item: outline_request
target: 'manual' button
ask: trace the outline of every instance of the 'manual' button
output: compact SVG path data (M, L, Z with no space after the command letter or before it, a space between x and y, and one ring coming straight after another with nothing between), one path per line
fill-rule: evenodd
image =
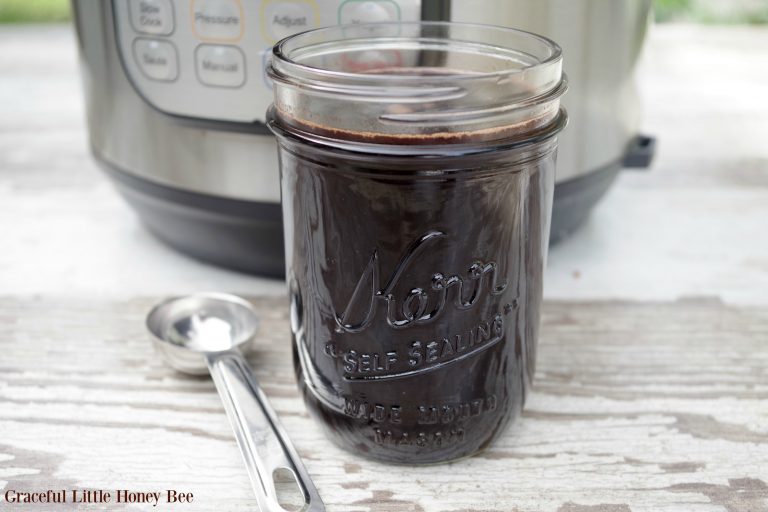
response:
M205 40L233 42L239 40L243 31L243 11L239 0L194 0L193 7L193 28L196 36Z
M240 87L245 81L245 61L243 53L238 47L219 45L199 45L195 55L197 75L200 82L206 85L220 87Z
M164 81L172 81L176 79L178 75L178 60L176 50L172 43L162 40L140 38L135 40L133 44L134 58L138 66L147 77L153 80Z
M149 34L166 35L170 34L174 28L174 23L172 6L170 0L131 0L129 5L131 21L133 27L135 31Z

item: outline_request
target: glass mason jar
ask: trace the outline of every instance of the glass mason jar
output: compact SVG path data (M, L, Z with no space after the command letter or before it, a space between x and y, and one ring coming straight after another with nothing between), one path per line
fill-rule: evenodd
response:
M556 137L567 121L558 101L566 89L560 48L548 39L508 28L454 23L418 22L340 26L315 30L287 38L275 46L268 72L274 83L274 100L267 121L278 140L295 369L306 402L334 442L365 457L401 463L431 463L467 456L487 446L520 411L532 379L554 184Z

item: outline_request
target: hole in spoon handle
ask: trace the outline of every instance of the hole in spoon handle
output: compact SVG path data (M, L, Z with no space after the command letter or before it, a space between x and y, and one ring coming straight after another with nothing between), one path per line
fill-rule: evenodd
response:
M242 455L255 493L262 512L282 512L286 510L279 505L274 476L276 470L286 469L294 474L300 492L304 497L304 506L298 509L304 512L322 512L325 508L298 455L266 399L250 369L239 351L232 350L208 355L207 360L209 369L224 406Z

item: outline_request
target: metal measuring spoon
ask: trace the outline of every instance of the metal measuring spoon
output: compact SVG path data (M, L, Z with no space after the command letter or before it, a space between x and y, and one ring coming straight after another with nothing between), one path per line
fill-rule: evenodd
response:
M305 500L300 512L325 512L324 505L293 446L282 428L238 347L246 350L258 326L258 317L250 303L236 296L217 293L202 293L182 297L172 298L155 306L148 314L146 322L155 346L173 368L189 374L211 374L238 442L261 512L281 512L285 510L279 503L274 478L290 472Z

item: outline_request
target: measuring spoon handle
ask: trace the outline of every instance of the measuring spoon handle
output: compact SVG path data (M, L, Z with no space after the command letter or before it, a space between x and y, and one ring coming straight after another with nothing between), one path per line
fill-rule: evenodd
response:
M208 367L234 432L248 472L261 512L284 512L278 501L275 485L275 471L284 468L293 474L306 503L301 512L325 512L325 507L304 466L260 388L248 365L239 351L230 350L207 355Z

